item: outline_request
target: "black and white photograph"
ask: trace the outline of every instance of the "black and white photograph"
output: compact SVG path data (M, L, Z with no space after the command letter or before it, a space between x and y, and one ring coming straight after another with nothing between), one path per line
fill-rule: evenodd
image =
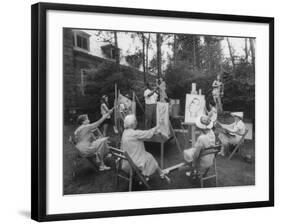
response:
M243 0L228 2L220 0L187 1L183 0L166 1L136 0L100 0L27 1L13 0L4 2L1 13L2 28L1 43L1 153L1 223L37 223L41 222L99 224L144 224L207 223L224 224L251 223L258 224L280 219L281 197L277 196L281 185L280 171L281 121L278 117L281 113L280 62L280 28L281 14L276 1L260 1L256 3Z
M215 188L245 186L255 186L256 181L255 164L255 96L256 40L255 36L222 36L199 33L168 33L133 30L115 30L63 27L63 178L63 194L67 195L140 191L156 191L199 188Z
M39 3L32 6L32 160L32 202L32 218L39 221L47 221L187 212L273 206L274 200L274 19L270 17L131 8L45 3Z

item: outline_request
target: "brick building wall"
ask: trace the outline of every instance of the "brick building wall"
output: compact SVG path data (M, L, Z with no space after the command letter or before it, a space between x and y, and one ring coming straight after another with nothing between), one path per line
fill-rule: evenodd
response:
M89 70L97 68L100 64L105 62L110 63L116 63L113 61L102 58L77 50L73 48L72 30L65 28L63 31L63 63L64 67L63 69L64 97L64 101L65 121L72 121L74 118L76 113L91 113L91 105L93 104L93 100L91 96L87 95L83 95L81 89L81 70ZM143 93L145 86L143 78L143 74L141 71L135 70L134 75L134 86L135 92L141 101L143 100ZM150 86L155 86L156 77L152 75L148 74L146 77L147 81L152 85ZM127 66L121 65L119 65L125 67Z
M76 106L77 88L76 84L77 82L75 74L74 65L74 55L72 37L72 33L71 29L64 29L63 32L63 88L64 94L63 92L64 100L64 110L68 110L71 108L77 107Z

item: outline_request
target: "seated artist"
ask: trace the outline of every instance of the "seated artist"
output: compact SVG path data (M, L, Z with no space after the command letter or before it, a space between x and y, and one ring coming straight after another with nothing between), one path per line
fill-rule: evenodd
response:
M148 130L136 130L137 125L137 121L135 115L131 114L126 116L124 120L124 127L125 129L122 136L121 143L121 150L125 151L130 156L134 163L141 172L143 176L147 177L147 178L153 174L157 171L161 178L164 179L164 177L168 183L171 180L168 178L163 170L161 170L157 162L153 156L145 150L144 141L146 139L150 139L154 134L158 133L158 127L155 127ZM130 167L129 163L127 161L123 161L122 168L124 171L128 172Z
M111 168L107 166L106 166L103 161L105 157L108 153L109 151L107 143L108 138L107 137L95 140L92 131L99 127L99 125L103 123L104 120L108 118L108 116L112 113L113 109L111 109L108 113L104 114L98 121L92 123L91 124L87 114L80 115L77 120L79 126L75 131L74 133L76 142L76 148L80 151L81 155L87 157L91 157L96 155L96 160L100 163L99 170L101 171L108 170Z
M235 113L231 113L235 120L235 122L231 129L227 129L225 128L223 129L225 130L220 132L218 137L221 142L222 146L221 150L219 154L220 155L224 156L227 149L228 149L229 145L237 145L245 133L246 129L245 125L242 119L243 119L243 115L241 112L237 112Z
M215 146L215 136L213 131L212 130L212 125L213 125L209 117L205 115L204 115L197 117L196 124L196 128L199 130L200 134L195 144L192 148L184 150L183 154L184 158L188 165L190 169L190 171L186 172L187 177L188 176L193 175L194 178L200 169L201 168L205 169L209 167L213 164L214 154L211 154L204 156L198 162L198 158L200 154L201 150L203 150L212 146Z

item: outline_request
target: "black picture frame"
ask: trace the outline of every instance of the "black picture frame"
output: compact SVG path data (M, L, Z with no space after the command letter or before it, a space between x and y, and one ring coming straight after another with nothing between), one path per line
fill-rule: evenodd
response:
M38 221L47 221L109 217L140 215L185 212L214 210L263 207L274 206L274 18L266 17L262 17L201 13L177 11L169 11L145 9L111 7L65 4L41 3L32 5L31 29L32 39L31 57L32 61L32 119L32 154L31 159L32 163L31 170L32 175L31 190L32 199L31 202L31 218ZM205 205L188 206L166 207L143 209L122 210L95 212L60 214L54 214L50 215L46 214L46 130L47 126L46 101L46 41L46 14L48 10L57 10L94 13L103 13L160 17L200 19L222 21L247 22L269 24L269 107L269 201L263 201L236 203L232 203Z

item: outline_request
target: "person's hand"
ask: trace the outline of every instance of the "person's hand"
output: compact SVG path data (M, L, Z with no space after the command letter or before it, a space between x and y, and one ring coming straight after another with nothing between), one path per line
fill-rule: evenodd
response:
M154 130L155 128L154 133L155 134L161 133L160 132L160 126L158 124L157 126L155 126Z
M102 115L102 118L109 118L109 113L106 113Z
M108 114L111 114L114 110L115 108L114 107L108 111Z

